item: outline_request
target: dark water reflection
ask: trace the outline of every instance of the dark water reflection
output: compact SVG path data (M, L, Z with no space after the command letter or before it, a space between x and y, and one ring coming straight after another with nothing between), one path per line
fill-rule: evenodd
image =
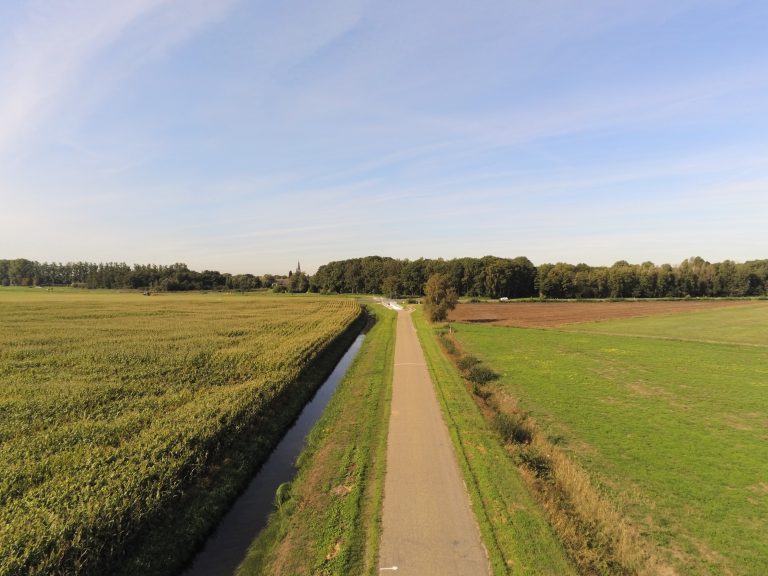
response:
M303 409L294 425L290 428L253 479L245 491L235 502L189 567L183 572L181 576L231 576L244 558L250 544L265 525L274 505L274 494L279 485L292 480L296 471L294 463L304 446L306 436L323 412L330 398L361 347L364 335L360 334L355 340L326 380Z

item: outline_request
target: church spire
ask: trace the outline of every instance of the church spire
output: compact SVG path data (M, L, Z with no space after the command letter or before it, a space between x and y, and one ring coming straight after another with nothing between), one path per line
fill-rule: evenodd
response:
M296 272L297 274L301 273L300 261L297 261L297 265Z

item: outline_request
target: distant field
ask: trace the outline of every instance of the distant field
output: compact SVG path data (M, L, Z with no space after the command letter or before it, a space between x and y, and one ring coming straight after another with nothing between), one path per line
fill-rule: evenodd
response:
M670 316L656 315L628 320L615 320L604 322L590 322L571 325L563 328L569 330L594 333L676 339L696 341L723 342L768 346L768 301L754 301L745 303L737 307L730 307L726 310L718 309L699 309L694 313L683 316L676 315Z
M468 322L521 327L552 327L575 323L600 321L656 315L661 315L754 305L756 301L711 300L695 301L631 301L609 302L511 302L473 303L461 304L448 315L450 321ZM768 302L760 304L768 306Z
M768 304L756 302L740 306L627 320L596 322L566 327L579 333L466 324L456 325L458 342L503 374L493 389L518 399L521 407L529 411L545 433L590 474L591 480L645 538L658 548L663 563L673 567L678 574L759 575L768 574L768 341ZM518 305L497 306L512 309Z
M259 444L259 425L267 430L271 422L258 420L274 410L282 392L360 313L360 307L350 300L232 295L168 295L147 297L115 293L0 289L0 552L0 574L104 573L131 540L160 515L195 481L205 475L240 431L257 425L251 442Z

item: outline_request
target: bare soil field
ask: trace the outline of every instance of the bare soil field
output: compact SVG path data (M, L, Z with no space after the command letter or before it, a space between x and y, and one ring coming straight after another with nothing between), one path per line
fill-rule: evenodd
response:
M645 302L633 301L609 302L504 302L459 304L449 315L448 320L458 322L483 323L508 326L545 328L577 323L698 311L719 308L755 305L753 301L717 300L705 300L703 301L649 301Z

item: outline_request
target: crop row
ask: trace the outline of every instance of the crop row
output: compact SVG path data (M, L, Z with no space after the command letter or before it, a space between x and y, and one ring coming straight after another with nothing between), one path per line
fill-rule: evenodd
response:
M34 308L27 302L0 302L0 462L0 574L102 573L149 521L166 511L194 481L202 476L240 430L254 427L284 389L361 312L354 302L339 300L188 296L147 299L131 295L95 295L92 301L69 301L62 296L43 305L37 295Z

